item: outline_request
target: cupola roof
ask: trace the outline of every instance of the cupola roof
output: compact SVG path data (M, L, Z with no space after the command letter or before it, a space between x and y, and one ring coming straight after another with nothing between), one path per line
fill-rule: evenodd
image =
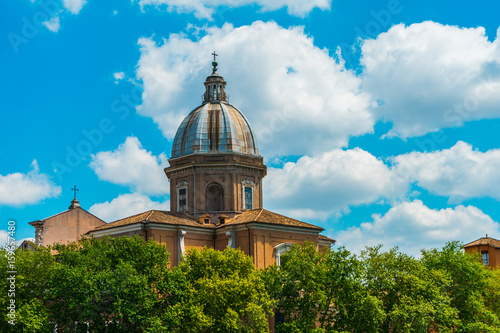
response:
M172 151L172 158L180 157L186 155L194 153L238 153L257 156L259 155L256 137L248 121L241 111L228 103L228 99L225 90L226 83L223 78L217 72L217 64L214 51L214 58L212 74L208 76L205 82L205 92L203 96L203 103L188 114L182 122L178 129L174 139Z

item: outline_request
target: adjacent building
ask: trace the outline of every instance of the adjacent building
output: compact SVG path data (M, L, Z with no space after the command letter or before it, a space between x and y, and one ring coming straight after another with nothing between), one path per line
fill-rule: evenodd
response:
M56 243L66 244L80 239L82 235L95 228L107 224L104 221L83 209L75 197L67 210L44 219L31 222L29 224L35 228L35 244L47 246ZM29 244L22 244L27 250Z
M472 253L480 253L482 262L486 266L491 267L495 267L500 266L500 240L499 240L487 236L474 241L467 244L464 247L465 252Z

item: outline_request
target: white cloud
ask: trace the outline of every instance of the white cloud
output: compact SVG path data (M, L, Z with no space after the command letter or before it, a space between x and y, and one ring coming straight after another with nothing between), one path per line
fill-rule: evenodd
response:
M87 2L86 0L63 0L63 4L66 9L73 14L78 14L82 8Z
M211 74L210 55L215 48L220 56L218 72L228 81L227 90L230 95L230 103L240 108L250 121L258 138L262 154L266 156L291 154L296 155L311 154L346 145L349 137L368 133L373 130L374 119L370 111L371 104L369 96L361 91L361 80L352 72L345 69L342 63L329 56L328 51L314 46L313 39L307 36L301 27L285 29L272 22L256 22L251 25L237 28L227 24L220 28L208 28L204 37L197 41L192 41L186 35L172 34L159 47L152 39L140 38L141 57L138 64L137 77L144 82L143 103L137 109L141 115L151 117L159 125L165 137L172 139L181 121L190 110L202 103L200 97L204 91L203 81Z
M40 173L37 161L33 160L31 164L32 169L27 174L19 173L20 172L4 175L0 175L0 205L18 206L28 204L35 204L45 199L58 196L61 192L61 188L51 181L47 175Z
M100 180L108 181L115 184L128 186L134 191L153 195L158 194L165 194L169 193L169 184L167 178L164 173L163 168L167 166L167 158L163 153L158 156L154 156L151 152L146 151L136 137L128 137L124 143L120 145L116 150L100 152L92 156L92 160L90 166L95 172Z
M68 12L72 14L78 15L83 6L88 2L85 0L63 0L61 1L46 3L43 8L48 14L52 16L51 19L42 23L47 29L53 32L58 32L60 28L60 17L65 17ZM31 2L35 2L35 0L31 0Z
M315 8L323 10L329 10L331 6L331 0L311 0L307 1L299 0L209 0L185 0L181 1L175 0L138 0L141 7L153 5L159 8L164 6L168 12L187 13L193 13L198 19L211 19L219 8L219 15L222 15L219 7L228 7L233 8L245 6L256 5L260 7L263 12L272 11L287 7L288 14L301 17L305 16Z
M457 240L465 242L471 242L487 234L492 237L498 238L500 234L500 224L494 221L479 209L473 206L465 207L461 205L451 208L436 210L428 208L419 199L412 202L405 202L393 207L383 216L374 213L372 222L362 223L360 227L353 227L334 235L339 245L345 245L348 249L359 253L366 246L374 246L382 243L386 250L397 245L404 252L413 255L418 255L421 249L440 248L448 241Z
M460 141L449 149L428 153L414 152L397 156L393 160L399 173L408 177L423 188L435 194L450 197L450 202L457 203L463 200L473 198L490 197L500 201L500 172L500 149L490 150L484 153L473 149L470 144Z
M424 22L406 27L402 24L394 26L386 33L380 34L376 39L363 41L361 63L364 68L364 89L376 98L381 100L382 105L374 110L378 117L393 123L393 127L387 136L398 136L404 138L418 136L447 127L462 126L464 122L480 119L500 118L500 50L499 31L494 42L488 41L484 28L461 28L453 26L447 26L432 22Z
M116 72L112 74L114 75L113 76L115 80L115 84L118 84L120 80L124 79L125 75L125 73L123 72Z
M405 196L408 186L407 179L394 172L380 160L369 153L359 148L349 150L336 149L314 157L305 156L300 158L296 163L286 163L282 169L269 168L264 190L265 192L266 204L281 211L287 211L292 210L297 218L326 218L328 214L348 211L348 206L373 203L378 201L387 199L391 201Z
M110 202L98 203L90 207L89 212L97 216L107 222L109 222L147 211L152 209L163 210L169 210L170 204L168 200L161 202L153 201L146 195L138 193L133 193L129 194L120 195Z
M43 23L47 29L53 32L58 32L60 27L60 24L59 15L56 15L53 17L48 21L43 22Z

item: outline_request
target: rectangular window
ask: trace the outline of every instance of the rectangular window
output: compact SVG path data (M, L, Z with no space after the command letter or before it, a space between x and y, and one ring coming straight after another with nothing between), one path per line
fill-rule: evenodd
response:
M253 189L250 187L245 187L244 191L245 203L244 201L245 207L245 209L249 209L249 210L253 208L252 191Z
M489 258L488 251L481 251L482 257L482 261L484 265L489 265Z
M179 189L178 190L178 210L179 212L183 212L187 211L187 188L181 188Z

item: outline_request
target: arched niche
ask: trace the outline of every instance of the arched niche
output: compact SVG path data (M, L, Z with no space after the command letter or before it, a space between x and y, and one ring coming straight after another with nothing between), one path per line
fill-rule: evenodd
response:
M207 211L222 211L223 209L223 189L221 185L217 183L212 183L207 186L206 191L206 207Z

